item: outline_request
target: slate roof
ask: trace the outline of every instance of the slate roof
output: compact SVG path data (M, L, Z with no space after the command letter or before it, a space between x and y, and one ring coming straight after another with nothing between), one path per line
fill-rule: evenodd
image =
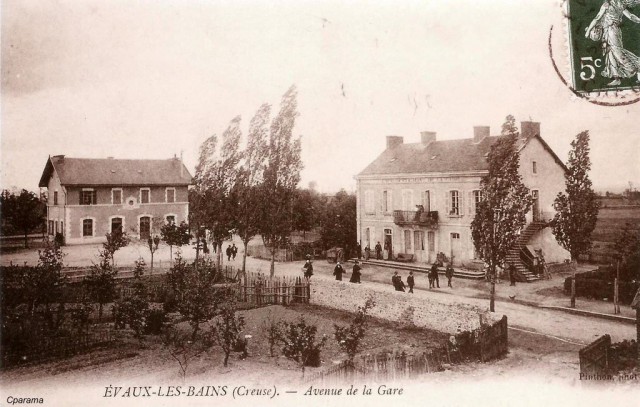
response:
M384 150L376 159L357 175L356 177L376 175L409 174L447 173L475 171L488 171L488 165L486 158L491 146L500 136L488 136L477 143L472 139L462 139L434 141L428 144L418 143L401 144L393 148ZM535 136L561 167L566 170L566 167L539 135ZM523 149L529 140L520 139L519 149Z
M54 169L59 177L62 185L79 186L124 185L167 185L176 186L192 184L192 176L181 161L177 158L160 160L142 159L100 159L72 158L61 156L52 156L48 160L39 183L39 187L46 187Z

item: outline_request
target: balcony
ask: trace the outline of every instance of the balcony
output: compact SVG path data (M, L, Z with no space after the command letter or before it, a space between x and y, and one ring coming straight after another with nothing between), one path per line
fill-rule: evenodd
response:
M430 228L436 228L438 223L438 212L436 211L423 212L415 211L410 211L396 210L393 212L394 218L394 223L401 226L412 225L416 225L425 227Z

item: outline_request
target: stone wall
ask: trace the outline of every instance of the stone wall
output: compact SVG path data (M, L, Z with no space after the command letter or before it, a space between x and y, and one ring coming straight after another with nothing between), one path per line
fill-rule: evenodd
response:
M485 322L492 323L499 320L498 316L477 307L459 303L447 303L426 295L414 295L402 292L395 292L392 286L355 284L342 281L318 279L311 279L311 303L323 306L352 312L364 304L369 296L373 297L377 305L371 310L370 315L387 320L453 334L459 331L473 330L480 326L480 314Z

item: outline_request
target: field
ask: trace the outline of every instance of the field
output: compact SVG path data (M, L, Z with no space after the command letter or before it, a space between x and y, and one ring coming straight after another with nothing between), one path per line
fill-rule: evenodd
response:
M601 263L609 263L613 249L614 243L622 229L628 224L635 230L640 230L640 206L629 206L627 207L610 207L600 208L596 227L592 235L593 242L593 246L589 257L589 261Z

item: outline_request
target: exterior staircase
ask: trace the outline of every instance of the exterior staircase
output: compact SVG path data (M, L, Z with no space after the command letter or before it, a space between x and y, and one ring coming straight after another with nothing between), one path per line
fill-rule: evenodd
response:
M521 251L527 244L534 234L543 229L549 224L542 221L535 221L528 224L522 232L513 247L507 252L506 261L511 264L514 264L516 268L516 280L520 282L530 282L540 280L543 275L537 275L531 272L521 258Z

